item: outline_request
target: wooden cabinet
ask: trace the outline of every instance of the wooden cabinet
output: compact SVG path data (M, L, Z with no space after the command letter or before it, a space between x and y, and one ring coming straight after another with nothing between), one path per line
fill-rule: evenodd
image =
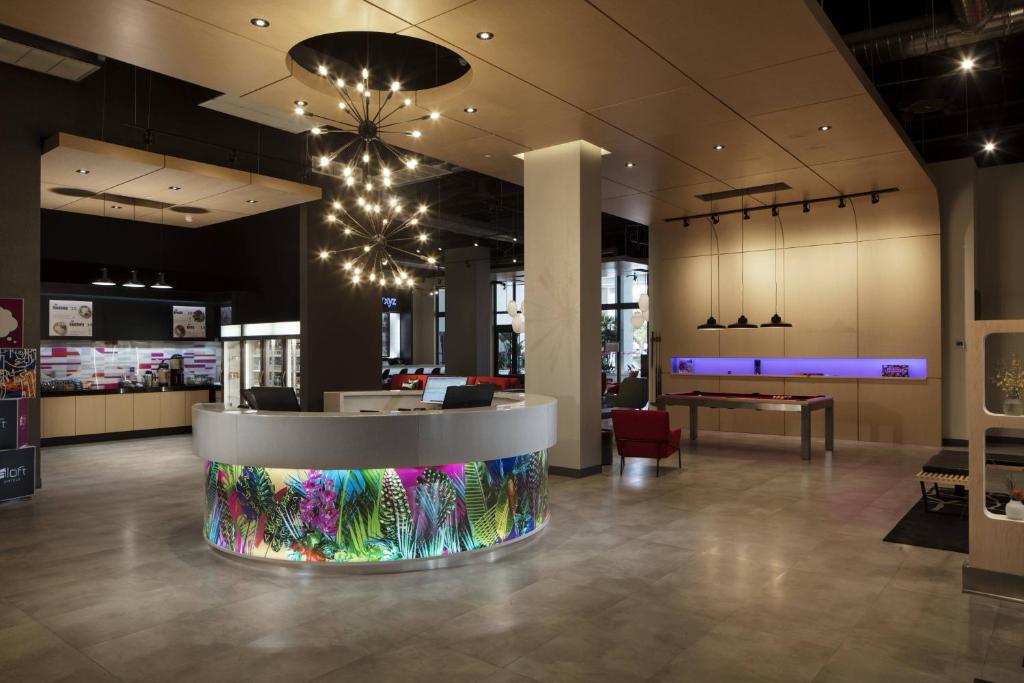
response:
M185 406L186 392L182 391L168 392L158 394L160 401L160 427L165 428L180 427L185 425Z
M42 407L41 414L41 438L49 438L71 436L75 435L75 405L76 397L72 396L65 397L48 397L41 400Z
M97 396L74 396L75 422L75 435L87 435L103 433L106 431L106 396L101 395Z
M105 424L105 432L110 433L133 431L134 423L134 396L127 394L111 394L104 397L106 405Z
M160 428L161 420L161 397L164 395L160 393L141 393L133 395L134 402L133 419L133 429L137 430L156 429Z
M191 390L184 392L186 397L185 402L185 420L184 424L188 426L192 426L192 407L198 403L205 403L209 402L209 390L205 389L201 390Z

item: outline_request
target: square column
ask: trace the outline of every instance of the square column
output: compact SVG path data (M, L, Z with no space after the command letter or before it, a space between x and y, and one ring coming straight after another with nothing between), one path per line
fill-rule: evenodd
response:
M490 282L490 265L489 250L484 247L467 247L444 251L445 281L446 332L444 355L446 375L491 376L491 334L493 326L493 299Z
M584 141L576 141L525 153L525 259L526 379L529 392L555 397L558 401L558 444L548 451L551 472L575 477L601 473L600 424L601 401L600 386L601 148Z

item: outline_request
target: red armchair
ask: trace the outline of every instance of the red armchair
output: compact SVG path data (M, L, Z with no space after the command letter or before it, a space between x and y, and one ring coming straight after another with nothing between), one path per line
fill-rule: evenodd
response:
M624 472L625 457L656 458L656 476L660 476L660 460L676 452L679 458L679 467L682 468L680 444L681 429L671 429L668 412L660 411L613 409L611 415L616 446L620 455L620 475Z

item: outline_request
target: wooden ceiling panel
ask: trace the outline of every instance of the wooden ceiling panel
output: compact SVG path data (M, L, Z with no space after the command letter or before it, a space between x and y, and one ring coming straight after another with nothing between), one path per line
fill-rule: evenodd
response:
M249 172L232 169L166 156L166 164L164 168L123 184L111 188L111 192L168 204L186 204L247 185L249 181Z
M191 204L201 208L237 214L250 215L261 213L321 199L323 190L316 187L256 174L252 174L249 184L204 198Z
M156 171L163 167L163 156L156 154L59 132L46 141L41 161L41 181L59 187L75 188L95 193ZM78 173L79 169L89 172L85 174Z
M681 128L697 127L724 122L738 120L739 116L701 88L692 86L677 89L620 103L591 111L595 116L611 124L629 131L644 140L680 132Z
M760 69L706 83L707 88L730 107L745 117L776 111L780 111L863 94L864 88L857 77L837 51L827 53Z
M602 178L602 199L609 199L617 198L639 193L640 191L634 188L613 181L606 178Z
M621 30L603 14L582 0L519 0L513 3L502 0L477 0L421 24L420 28L458 46L460 53L475 55L584 109L592 109L689 85L690 80ZM493 41L481 41L475 37L484 25L497 36Z
M702 81L725 77L834 50L834 46L814 15L802 0L776 0L770 3L759 0L690 0L686 2L675 0L592 0L596 6L692 78Z
M753 117L751 122L805 164L810 165L906 150L903 139L871 97L865 94L856 96ZM818 130L823 124L831 128L824 132Z
M928 188L933 187L931 181L911 151L906 150L898 152L811 166L816 173L827 180L841 192L858 192L889 187L898 187L902 190Z
M374 4L409 23L416 24L450 11L473 0L372 0ZM485 28L478 28L477 31L485 30Z
M136 0L48 0L5 0L0 6L0 23L171 76L225 93L242 94L286 76L287 72L283 53L250 38L153 2L140 2ZM226 3L241 7L238 2Z
M730 190L732 187L720 181L713 181L690 185L661 189L651 193L654 198L679 208L673 216L698 213L703 213L715 210L728 210L740 208L741 202L739 198L735 198L715 201L713 204L698 198L699 195Z
M654 137L650 142L676 157L684 159L714 178L738 177L793 168L801 165L797 159L747 122L742 120L736 120L690 128L682 128L677 132ZM723 150L716 150L715 145L724 145Z
M484 135L462 140L444 145L444 159L463 168L469 169L521 185L523 181L523 166L521 160L514 158L515 155L529 150L524 147L492 135Z

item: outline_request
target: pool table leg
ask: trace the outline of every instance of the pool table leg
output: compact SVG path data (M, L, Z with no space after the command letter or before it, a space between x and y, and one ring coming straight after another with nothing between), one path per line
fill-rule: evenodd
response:
M806 405L801 408L801 459L807 461L811 459L811 426L810 411Z
M833 455L834 451L834 407L829 406L825 408L825 413L824 417L825 421L825 449L827 455Z
M689 408L689 432L690 440L697 441L698 423L698 407L692 404Z

